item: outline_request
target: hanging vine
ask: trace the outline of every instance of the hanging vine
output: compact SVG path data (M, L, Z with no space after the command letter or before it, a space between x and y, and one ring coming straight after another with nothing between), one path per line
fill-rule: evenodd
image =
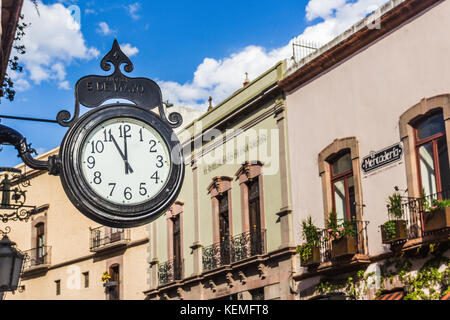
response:
M386 260L380 267L379 289L376 294L378 298L385 290L385 284L387 280L392 284L397 278L406 290L404 300L439 300L445 295L450 292L450 258L444 255L450 248L449 243L437 243L418 248L416 252L411 256L407 256L403 252L398 256ZM366 273L366 269L361 269L344 280L324 281L320 282L315 288L317 293L324 295L340 292L345 293L348 298L355 300L363 299L367 295L369 287L376 283L375 272ZM422 266L418 271L413 271L413 265L412 261L426 258L432 255Z

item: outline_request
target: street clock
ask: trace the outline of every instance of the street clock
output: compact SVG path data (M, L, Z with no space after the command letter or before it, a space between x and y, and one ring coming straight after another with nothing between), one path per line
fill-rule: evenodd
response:
M115 71L110 76L87 76L78 81L75 88L75 111L72 117L68 111L59 112L57 119L59 124L69 129L61 145L57 169L51 167L51 171L59 173L63 187L69 199L79 211L94 221L107 226L121 228L136 227L150 222L161 216L176 200L184 180L184 162L180 143L173 130L182 124L182 116L177 113L172 113L166 119L160 87L153 81L145 78L129 78L122 74L121 65L125 64L124 70L130 73L134 68L129 59L121 50L116 40L112 49L103 59L101 63L102 70L109 71L114 65ZM79 114L81 105L93 109L80 117ZM131 103L120 102L104 105L107 100L125 99Z

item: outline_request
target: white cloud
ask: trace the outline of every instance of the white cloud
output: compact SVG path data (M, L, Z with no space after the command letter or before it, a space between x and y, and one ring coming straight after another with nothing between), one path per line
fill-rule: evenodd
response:
M124 43L126 44L120 44L120 47L123 52L129 57L131 57L139 53L139 49L136 47L135 47L128 43Z
M65 90L69 90L71 89L70 86L69 81L65 80L67 81L63 81L58 84L58 88L61 89Z
M26 72L22 72L22 73L15 71L9 69L7 72L9 76L10 76L14 83L14 89L18 92L26 91L27 90L31 88L31 84L29 82L26 78Z
M325 18L331 15L337 9L343 6L346 2L346 0L310 0L306 8L306 14L307 20L311 21L312 20L319 17Z
M132 19L136 20L140 19L140 16L137 14L141 7L141 4L137 2L132 4L128 6L127 5L127 9L129 13L132 18Z
M97 32L103 35L109 35L115 32L116 31L112 30L106 22L100 22L99 25L99 29L98 27Z
M278 62L292 56L292 42L297 39L292 39L286 46L270 50L256 46L249 46L240 51L220 60L205 58L197 68L191 81L181 84L176 82L159 80L158 83L161 87L164 100L168 99L172 104L205 110L208 105L207 98L212 96L216 105L242 86L245 79L245 72L249 73L250 80L254 79ZM384 4L388 0L359 0L355 2L351 2L344 0L310 0L306 8L307 21L320 18L323 20L305 29L303 33L298 38L313 41L317 43L325 44L363 18L370 12Z
M387 2L387 0L359 0L355 2L350 2L347 0L339 6L330 5L322 7L322 11L319 7L315 10L310 11L311 17L318 17L324 20L312 26L306 28L303 33L302 38L312 40L321 43L325 43L331 40L360 20L367 16L367 15ZM311 3L316 3L317 0L311 0L308 5L307 9ZM319 0L320 1L328 2L328 0Z
M39 84L43 81L56 80L60 83L64 83L67 74L66 67L70 65L74 59L87 60L98 57L99 52L96 48L87 46L79 25L73 18L69 10L60 3L49 5L45 5L40 1L38 2L39 16L31 0L25 0L22 12L25 16L27 21L32 24L25 30L25 35L20 42L26 46L26 54L21 57L21 62L25 68L27 77L34 83Z

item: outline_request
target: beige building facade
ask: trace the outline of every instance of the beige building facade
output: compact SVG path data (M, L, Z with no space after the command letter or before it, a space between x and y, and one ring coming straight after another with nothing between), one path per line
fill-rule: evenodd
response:
M283 75L285 64L281 62L250 83L245 83L244 87L215 107L210 106L208 112L187 126L179 135L185 151L186 174L184 184L178 200L164 216L148 226L150 242L148 257L149 265L147 299L152 300L188 299L193 300L247 300L294 299L291 288L295 248L293 244L291 200L288 172L286 110L282 92L277 83Z
M450 2L426 0L392 0L379 10L291 68L280 84L286 92L295 240L298 245L303 243L301 222L311 216L314 224L321 229L327 229L330 213L335 212L338 219L355 222L356 234L342 254L333 252L338 248L337 241L326 241L321 248L319 261L313 265L298 264L296 276L298 295L301 299L320 298L327 294L338 292L345 293L348 277L358 278L368 286L357 297L362 299L389 298L441 298L447 289L444 279L448 274L449 252L447 248L449 236L448 219L449 211L444 209L442 225L431 229L427 228L426 208L419 198L424 195L428 201L449 199L450 185L449 157L450 107L450 72L448 31L450 27ZM386 242L380 227L390 220L387 208L389 197L395 194L400 196L402 217L391 220L404 220L407 234L397 241ZM412 281L416 275L428 274L436 268L441 276L440 281L427 283L428 288L438 287L433 294L425 287L422 294ZM440 263L433 260L437 254L434 248L439 248ZM395 268L397 262L407 264L408 268Z
M28 221L13 221L2 225L4 230L8 226L12 230L7 236L18 245L16 247L27 254L19 288L14 294L6 293L6 300L67 300L142 299L145 286L139 274L145 275L147 266L144 258L148 242L145 226L130 230L116 229L101 226L82 215L70 202L63 189L59 177L51 176L46 172L38 172L21 165L17 167L28 178L29 186L20 186L26 193L25 205L36 206L36 213L32 215ZM104 272L108 272L115 284L104 288L102 278ZM58 148L37 158L43 160L57 153ZM0 209L4 214L12 212ZM12 189L19 187L13 184ZM9 180L13 176L9 172ZM4 181L4 173L0 181Z

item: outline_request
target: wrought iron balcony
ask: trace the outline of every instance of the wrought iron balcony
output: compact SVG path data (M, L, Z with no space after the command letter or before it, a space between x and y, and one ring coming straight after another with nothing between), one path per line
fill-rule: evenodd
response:
M159 265L159 285L162 286L178 280L182 280L183 276L183 272L184 260L171 260Z
M51 247L47 246L41 246L43 247L36 248L26 251L25 252L24 270L25 272L43 267L43 268L49 266L51 262Z
M95 229L91 229L90 246L90 250L93 252L97 252L105 249L114 247L126 244L130 241L130 229L117 229L104 227L100 227Z
M222 266L228 265L259 255L266 253L266 230L254 230L232 237L225 238L220 242L207 247L203 248L203 272L214 270Z
M346 243L341 250L337 247L342 245L338 243L341 240L335 241L331 238L330 238L328 230L324 229L322 230L320 252L320 264L334 261L338 259L344 258L348 258L359 254L361 255L368 254L368 244L367 227L369 223L368 221L363 221L355 220L354 225L356 232L356 236ZM341 239L344 241L346 239Z
M450 199L450 188L441 192L430 195L420 198L404 197L402 207L403 216L398 220L402 220L406 221L407 231L407 239L403 240L402 242L415 239L423 238L438 232L443 233L448 233L450 229L448 225L443 224L441 229L432 231L427 230L426 221L424 221L424 216L426 215L427 207L432 207L432 200L441 200Z

